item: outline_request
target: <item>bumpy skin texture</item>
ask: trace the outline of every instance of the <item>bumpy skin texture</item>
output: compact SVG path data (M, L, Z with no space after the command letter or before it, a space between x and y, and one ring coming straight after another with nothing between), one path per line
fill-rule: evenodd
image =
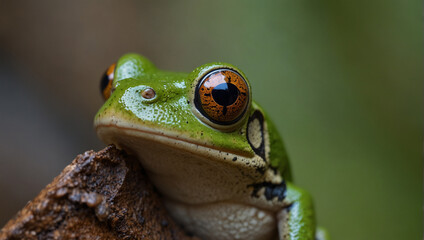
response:
M114 143L139 159L153 183L162 194L171 215L188 230L205 239L260 239L277 237L290 240L315 239L316 235L315 218L311 199L308 193L292 185L288 158L282 141L275 127L261 107L252 100L250 85L245 75L233 65L225 63L213 63L202 65L188 74L167 72L159 70L147 59L137 54L126 54L117 62L112 87L113 92L95 117L95 124L99 137L106 143ZM212 97L213 89L201 89L203 79L211 73L223 69L232 71L245 80L245 86L227 81L224 85L215 84L220 91L218 95L226 100L202 101L198 99ZM222 107L216 105L222 102L230 104L237 101L246 103L238 105L242 114L233 122L221 122L227 118L216 114L226 114ZM153 89L156 97L145 99L143 93L147 89ZM271 221L248 221L260 215ZM213 109L212 116L198 107L205 109ZM318 234L322 239L326 239L325 234ZM228 76L235 77L231 74L223 74L228 80ZM232 105L230 111L238 111ZM256 231L259 227L263 232Z

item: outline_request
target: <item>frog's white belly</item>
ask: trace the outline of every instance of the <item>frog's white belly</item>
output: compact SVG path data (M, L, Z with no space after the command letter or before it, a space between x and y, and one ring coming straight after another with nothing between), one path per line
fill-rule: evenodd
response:
M204 239L210 240L217 239L227 240L236 239L246 239L244 240L255 239L263 240L272 239L277 239L277 227L275 216L271 212L256 208L257 207L242 204L222 202L223 203L214 203L198 205L190 205L179 203L169 200L165 200L165 204L173 218L183 225L186 230Z

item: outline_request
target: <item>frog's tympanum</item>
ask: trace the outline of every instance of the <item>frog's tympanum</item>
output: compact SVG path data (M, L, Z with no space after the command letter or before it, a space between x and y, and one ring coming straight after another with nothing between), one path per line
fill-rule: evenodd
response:
M99 137L107 144L113 144L133 155L140 161L150 179L163 197L164 202L171 216L189 232L204 239L283 239L298 240L327 239L325 232L316 228L312 202L308 193L292 184L287 154L276 128L262 108L252 100L251 86L243 72L233 65L219 62L202 65L189 73L177 73L160 70L144 57L136 54L127 54L120 58L118 62L108 68L101 81L101 89L105 102L95 117L95 126Z

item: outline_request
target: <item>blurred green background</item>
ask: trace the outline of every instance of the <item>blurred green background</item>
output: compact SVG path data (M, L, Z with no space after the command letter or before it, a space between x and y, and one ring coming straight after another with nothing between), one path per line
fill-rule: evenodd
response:
M422 239L422 215L423 185L422 180L423 86L422 1L322 1L304 0L288 1L75 1L0 1L0 193L0 225L2 225L31 199L78 154L90 149L100 150L104 145L97 139L92 126L92 119L102 102L98 89L99 79L104 70L125 52L137 52L146 56L163 69L189 72L199 65L213 61L230 62L243 70L251 82L254 97L270 114L282 134L289 152L296 184L310 191L314 198L319 224L327 228L334 239Z

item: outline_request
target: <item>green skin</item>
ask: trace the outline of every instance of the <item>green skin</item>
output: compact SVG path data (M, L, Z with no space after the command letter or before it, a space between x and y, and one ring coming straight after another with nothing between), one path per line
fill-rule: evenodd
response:
M222 66L236 70L247 81L245 75L233 65L222 63L213 63L202 65L190 73L177 73L158 70L148 59L136 54L127 54L120 58L115 68L113 84L113 93L98 112L95 119L95 125L98 126L100 121L113 113L119 113L117 118L130 122L135 126L143 126L153 129L158 129L162 133L176 134L194 142L202 142L217 149L245 156L251 156L256 155L246 137L247 119L255 111L259 111L263 114L268 134L268 152L269 160L266 169L271 169L278 174L286 186L285 197L283 201L284 207L279 211L284 220L279 221L279 226L285 230L279 233L280 239L298 240L303 239L315 239L315 235L320 239L329 239L324 230L316 230L315 219L312 202L308 193L292 184L287 154L282 141L274 125L262 109L253 100L249 106L245 117L229 129L219 129L219 126L213 126L206 124L207 120L203 119L193 112L193 87L200 75L218 66ZM152 88L156 93L156 97L152 99L144 99L140 93L147 88ZM107 143L116 143L119 147L119 142L102 139ZM246 185L249 191L253 191L252 187Z

